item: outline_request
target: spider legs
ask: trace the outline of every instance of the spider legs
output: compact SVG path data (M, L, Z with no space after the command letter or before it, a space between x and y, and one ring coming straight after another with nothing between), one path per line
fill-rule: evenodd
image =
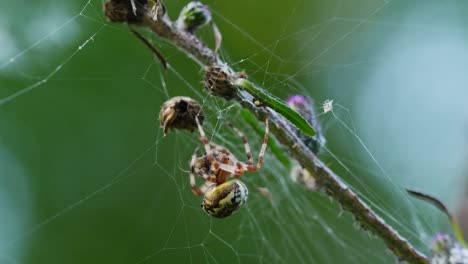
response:
M205 151L207 154L211 152L210 146L210 142L206 136L206 135L200 123L198 115L196 115L195 119L200 135L200 139L204 145Z
M214 158L212 154L213 152L211 148L210 149L210 145L219 150L230 157L234 157L227 149L221 146L216 144L209 141L198 119L197 115L195 119L200 133L200 141L203 143L206 154L206 156L207 160L211 163L212 169L216 170L216 171L220 169L224 171L229 172L236 175L240 175L243 173L243 169L239 170L239 166L236 167L220 162Z
M213 168L217 170L220 168L219 164L216 160L212 155L212 152L210 146L210 142L206 136L206 135L202 127L198 118L198 115L196 115L195 120L201 137L200 138L204 146L205 151L206 153L206 157L213 167Z
M248 142L247 138L243 132L242 132L230 122L226 121L225 123L233 129L238 135L242 140L244 144L244 146L248 161L247 160L246 164L253 164L253 157L250 146Z
M192 190L195 195L203 195L207 189L214 184L220 184L225 182L230 177L239 178L246 170L251 172L259 170L263 164L264 157L268 143L269 133L269 126L268 109L264 106L265 120L265 132L259 155L257 164L253 167L253 156L251 152L250 146L245 135L237 128L228 122L226 122L241 138L243 142L248 161L246 162L241 162L225 147L209 141L199 121L198 116L194 117L200 134L200 140L203 144L205 152L205 156L198 158L197 155L199 148L195 149L190 164L190 183ZM205 178L205 183L199 187L196 184L195 174Z
M244 164L243 166L244 170L252 172L257 170L260 169L263 163L264 157L266 150L268 142L269 134L269 125L268 110L266 106L264 107L265 119L265 132L263 141L260 152L258 158L258 162L256 166L253 166L248 164Z
M200 169L197 165L197 153L199 149L200 148L196 148L192 156L190 164L190 174L189 176L190 180L190 184L192 188L193 193L198 196L201 195L206 191L207 187L207 183L215 183L216 181L216 177L213 177L209 175L205 172ZM201 188L197 187L195 178L195 174L202 176L205 180L206 180L204 185Z
M196 148L192 156L190 163L190 172L189 176L190 180L190 184L192 188L193 193L198 196L202 195L204 193L196 186L195 173L195 165L197 157L197 153L199 149L200 148Z

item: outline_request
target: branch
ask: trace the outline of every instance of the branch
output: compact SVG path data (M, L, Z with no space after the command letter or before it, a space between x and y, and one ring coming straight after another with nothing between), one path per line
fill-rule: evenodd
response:
M297 135L297 130L293 125L271 108L267 108L271 122L271 131L296 160L316 178L318 185L322 187L327 194L332 197L346 210L351 212L364 229L369 231L381 238L398 259L413 263L429 263L428 259L401 236L381 218L375 213L329 168L315 156L315 155ZM151 13L147 0L137 0L137 11L132 13L131 0L113 0L105 3L105 14L113 22L120 22L132 24L149 29L160 37L169 41L176 47L184 52L191 58L197 62L209 72L215 69L221 69L223 76L223 81L227 83L227 88L239 90L232 92L228 96L211 91L215 95L230 99L237 99L244 108L248 109L263 121L264 115L254 103L254 96L248 92L232 85L240 78L245 78L244 74L237 73L219 58L215 52L209 48L193 34L178 27L168 17L162 5L157 9L157 15Z

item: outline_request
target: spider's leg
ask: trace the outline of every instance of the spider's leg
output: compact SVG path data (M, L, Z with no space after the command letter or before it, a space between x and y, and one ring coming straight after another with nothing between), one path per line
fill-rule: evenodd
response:
M209 174L202 170L198 167L196 166L197 158L197 153L199 149L200 148L196 148L192 156L190 164L190 184L195 195L200 195L204 193L205 192L203 186L207 185L207 182L216 183L217 181L216 177ZM195 175L198 175L204 178L206 182L205 183L201 188L197 187L196 182Z
M230 173L236 176L236 178L244 173L244 169L241 162L238 161L234 163L237 165L232 165L221 163L218 164L220 170Z
M200 140L204 145L205 150L206 154L207 154L211 153L210 144L210 142L206 136L206 135L202 127L198 118L198 115L196 115L195 119L200 135Z
M248 171L256 171L261 168L266 150L268 141L269 133L268 111L268 110L266 106L264 107L265 119L265 133L263 141L260 152L258 158L258 162L256 166L252 166L247 164L243 164L244 169Z
M192 190L195 195L199 196L203 194L203 192L197 187L195 178L195 174L197 170L196 166L197 154L199 148L196 148L192 156L190 163L190 173L189 175L190 183Z
M231 174L230 176L234 175L235 178L239 178L244 172L245 170L244 166L248 165L244 163L239 161L228 149L218 144L211 142L210 141L210 145L216 149L213 151L217 151L220 152L229 157L229 161L234 165L227 164L226 162L220 164L220 169ZM250 165L250 163L247 164Z
M213 142L210 142L210 145L215 148L215 150L220 152L227 156L229 156L229 159L234 163L238 161L238 159L225 147Z
M209 174L197 167L195 167L194 170L194 172L198 175L202 177L207 181L214 183L218 182L217 181L216 177L213 175L211 175Z
M245 169L240 165L238 165L243 163L239 162L232 154L229 159L231 160L233 164L236 164L236 166L224 163L217 160L217 159L210 155L206 155L206 157L210 162L210 158L214 160L214 166L213 163L210 169L214 173L220 170L236 175L242 175ZM223 150L217 150L222 152L224 151L228 151L225 153L229 153L230 152L225 149L221 149Z
M248 142L247 138L243 132L241 131L231 123L227 121L224 122L233 129L238 135L242 140L244 144L244 146L248 161L244 163L247 164L253 164L253 157L250 146Z
M242 165L243 163L238 160L228 149L220 145L210 141L210 145L215 148L214 149L213 151L221 152L223 154L227 157L230 163L228 165L228 162L224 161L216 161L219 163L217 169L220 169L233 175L237 178L244 173L245 170Z
M216 184L210 181L205 181L205 182L201 187L200 185L200 190L204 193L214 184Z
M201 138L200 136L200 140L203 144L205 149L206 155L206 157L211 164L212 168L209 169L213 170L218 170L219 168L219 162L213 157L211 148L210 147L210 142L206 136L206 135L199 121L198 116L199 115L196 115L195 119Z

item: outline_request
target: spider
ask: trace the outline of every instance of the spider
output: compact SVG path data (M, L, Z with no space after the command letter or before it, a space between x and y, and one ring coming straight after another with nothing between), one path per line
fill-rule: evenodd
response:
M204 198L201 206L206 213L217 218L223 218L229 216L236 211L246 202L248 195L248 188L238 179L245 171L254 172L260 169L262 165L267 145L269 135L268 118L268 114L265 106L265 134L259 155L257 164L253 166L253 157L246 136L236 127L230 123L226 122L241 138L243 142L248 161L244 162L239 161L227 148L208 140L204 131L197 117L195 119L200 135L199 140L203 143L205 151L204 155L197 157L199 147L195 149L190 162L190 183L193 193L198 196L204 194ZM199 188L196 184L195 174L202 177L206 180ZM229 180L232 177L236 179Z

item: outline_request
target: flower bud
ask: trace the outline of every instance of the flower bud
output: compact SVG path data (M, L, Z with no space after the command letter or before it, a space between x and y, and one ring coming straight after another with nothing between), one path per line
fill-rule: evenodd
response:
M303 136L300 132L298 134L304 141L311 150L316 154L318 154L322 145L324 145L326 141L323 135L322 129L316 114L315 114L313 102L306 97L302 95L293 95L288 97L286 101L289 106L297 112L309 122L316 131L316 135L311 137Z
M111 0L104 3L104 13L107 18L112 22L117 23L140 24L142 22L144 11L144 9L139 7L143 6L146 1L140 0L129 1L119 0Z
M198 118L200 124L203 124L204 118L203 110L198 102L191 98L182 96L177 96L163 103L159 115L160 123L163 130L165 136L169 128L170 129L184 129L188 130L192 132L197 128L196 120L194 119Z
M213 95L222 97L226 99L226 100L230 100L237 97L237 89L232 85L232 81L230 76L238 76L230 72L228 68L223 67L219 66L212 66L206 71L204 83L205 87L209 93Z
M182 9L178 19L177 20L177 27L178 27L188 32L193 33L198 29L210 22L211 22L212 16L208 6L204 5L201 2L193 1L189 3Z
M438 233L433 237L431 245L431 254L430 259L431 263L457 264L460 263L468 263L468 249L464 247L459 243L452 236L442 233Z

